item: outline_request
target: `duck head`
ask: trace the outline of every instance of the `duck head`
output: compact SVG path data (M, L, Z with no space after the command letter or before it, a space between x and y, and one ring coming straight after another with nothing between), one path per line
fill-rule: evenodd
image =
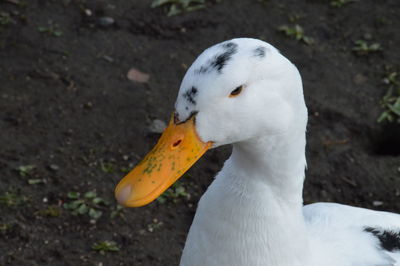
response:
M205 50L195 61L188 70L182 81L172 117L168 126L155 147L128 175L124 177L116 187L115 194L119 203L129 207L139 207L149 203L155 199L177 180L181 176L210 148L226 144L245 142L249 140L267 136L275 136L300 127L304 132L307 118L302 87L301 78L296 67L275 48L271 45L259 40L247 38L237 38L217 44Z

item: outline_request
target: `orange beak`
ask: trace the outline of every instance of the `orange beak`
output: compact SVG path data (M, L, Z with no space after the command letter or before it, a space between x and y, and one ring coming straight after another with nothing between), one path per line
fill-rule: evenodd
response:
M166 190L194 164L211 146L211 142L204 143L198 136L195 130L195 118L194 116L182 124L175 124L173 117L156 145L134 169L120 181L115 190L115 196L120 204L129 207L139 207L150 203Z

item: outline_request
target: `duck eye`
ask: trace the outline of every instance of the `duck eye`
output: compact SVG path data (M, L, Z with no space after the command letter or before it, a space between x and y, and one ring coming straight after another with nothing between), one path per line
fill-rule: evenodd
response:
M229 97L234 97L240 94L243 88L243 85L239 86L231 92Z

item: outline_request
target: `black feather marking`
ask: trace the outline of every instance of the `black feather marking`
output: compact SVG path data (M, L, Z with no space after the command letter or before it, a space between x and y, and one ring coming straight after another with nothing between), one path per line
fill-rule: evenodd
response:
M195 72L199 74L203 74L209 71L208 67L206 66L201 66L200 69L195 70Z
M222 49L223 47L223 52L219 54L216 55L204 65L194 71L197 74L203 74L215 70L219 73L221 73L223 68L232 57L237 51L238 46L236 43L232 42L228 42L221 45Z
M210 65L211 68L216 69L219 74L220 72L221 74L222 70L227 63L237 51L238 44L231 42L229 42L222 45L222 47L226 50L220 54L215 56L211 62Z
M203 74L215 70L219 73L222 73L222 70L227 63L237 51L238 46L236 43L232 42L228 42L221 45L224 51L221 53L216 55L204 65L194 71L195 73L199 74Z
M192 118L193 116L194 118L195 119L197 114L199 113L197 112L199 111L195 110L194 111L193 110L185 120L176 122L175 124L178 125L186 122ZM196 122L195 120L193 121Z
M226 49L231 49L229 48L237 47L237 44L233 42L228 42L223 44L222 43L222 47Z
M253 50L253 54L254 56L262 58L265 57L266 52L266 48L262 46L261 46L257 47L257 48Z
M372 234L379 239L381 247L386 250L390 252L397 250L400 250L400 231L398 232L391 231L370 227L367 227L363 230Z
M198 92L197 88L193 87L192 88L187 90L183 95L184 98L190 103L194 105L196 105L196 100L195 100L197 92Z

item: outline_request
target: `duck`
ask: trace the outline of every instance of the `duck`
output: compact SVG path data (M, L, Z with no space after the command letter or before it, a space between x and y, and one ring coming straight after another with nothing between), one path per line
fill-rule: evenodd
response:
M169 123L156 145L133 170L126 175L116 186L115 197L120 204L129 207L139 207L150 203L182 176L207 150L228 144L232 145L232 153L199 201L196 212L185 243L180 262L181 266L352 266L400 266L400 214L372 210L333 203L316 203L304 205L302 196L306 165L306 130L308 115L304 97L302 81L299 71L280 51L270 44L261 40L249 38L235 38L214 45L202 52L188 69L182 80L173 112Z

